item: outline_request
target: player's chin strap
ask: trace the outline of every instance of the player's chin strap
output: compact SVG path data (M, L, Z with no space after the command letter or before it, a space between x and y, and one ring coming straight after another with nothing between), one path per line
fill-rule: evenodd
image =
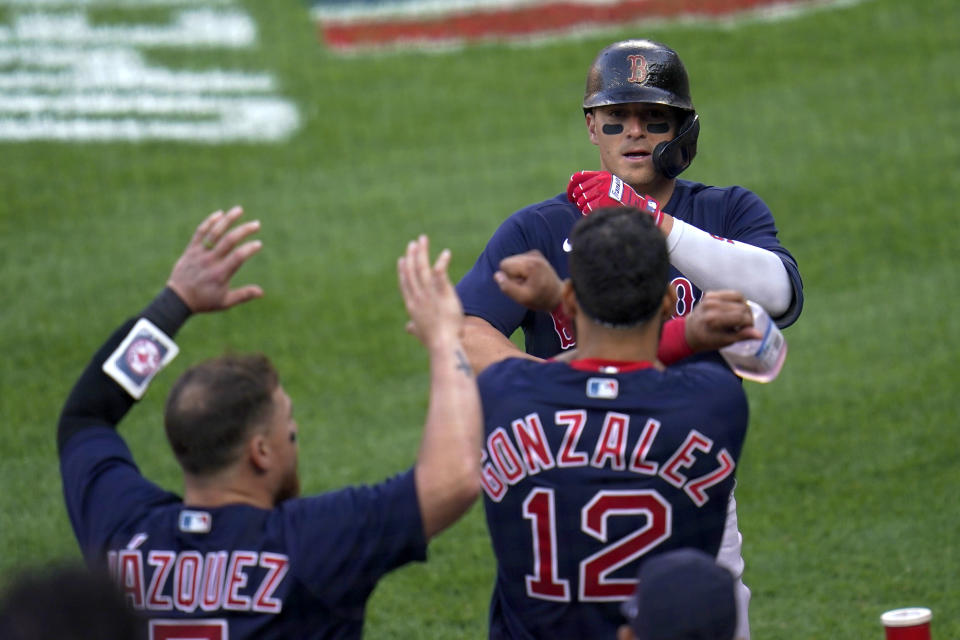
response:
M674 178L688 167L696 154L698 137L700 128L699 117L697 113L690 113L682 124L676 137L672 141L659 143L653 151L653 162L656 169L669 179Z

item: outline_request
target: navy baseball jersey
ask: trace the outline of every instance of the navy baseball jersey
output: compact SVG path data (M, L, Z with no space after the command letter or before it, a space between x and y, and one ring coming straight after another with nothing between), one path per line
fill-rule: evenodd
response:
M490 366L478 378L485 418L482 482L487 523L498 565L490 613L490 638L613 638L622 621L619 604L634 592L636 573L644 557L682 547L694 547L716 557L723 536L727 506L747 428L748 406L740 381L719 359L689 359L662 372L647 363L620 363L581 359L570 364L511 358Z
M522 327L527 352L542 358L549 358L574 345L574 338L547 313L531 311L511 300L500 291L493 278L501 259L537 248L563 279L569 276L566 249L570 231L582 214L567 198L564 193L554 198L522 209L508 218L496 231L472 268L456 286L466 314L481 317L507 336ZM772 214L763 201L753 192L738 186L720 188L678 179L673 196L663 208L667 213L708 233L759 247L776 253L782 259L793 288L793 300L787 312L776 320L780 327L789 326L799 317L803 303L802 283L796 261L780 243ZM671 265L671 283L678 293L677 316L687 315L701 295L701 291Z
M101 371L102 363L134 325L132 320L119 329L99 351L76 384L60 418L59 443L63 488L71 524L88 565L108 567L132 605L146 615L150 640L205 639L361 638L365 604L380 577L407 562L425 560L426 547L412 469L375 486L350 488L284 501L271 510L238 503L214 508L195 508L144 478L115 427L134 401L116 382ZM149 308L145 315L170 334L170 324Z

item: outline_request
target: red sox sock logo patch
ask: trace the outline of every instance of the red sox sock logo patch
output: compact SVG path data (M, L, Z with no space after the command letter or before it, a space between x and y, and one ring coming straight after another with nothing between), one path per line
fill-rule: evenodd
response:
M178 347L166 334L145 318L140 318L120 345L103 364L102 370L113 379L133 397L139 399L143 396L152 378L178 354Z
M158 370L162 357L161 349L156 343L146 337L139 337L130 346L125 355L125 362L132 373L139 377L145 377Z

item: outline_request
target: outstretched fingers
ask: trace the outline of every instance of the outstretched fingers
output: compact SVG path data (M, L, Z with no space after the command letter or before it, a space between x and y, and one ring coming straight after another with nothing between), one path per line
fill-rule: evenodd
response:
M217 210L208 215L200 224L195 231L190 243L190 245L203 246L205 239L214 225L225 213L221 210Z
M201 243L206 250L220 249L219 245L222 238L227 231L243 214L243 209L239 206L235 206L225 213L217 212L222 214L214 219L201 238Z
M439 278L441 283L448 283L447 271L451 258L451 253L449 249L443 249L438 257L433 267L434 279Z
M429 241L426 235L420 235L414 243L412 249L413 271L413 275L420 290L422 292L432 284L433 274L429 259Z
M449 250L442 251L431 266L429 256L429 241L426 235L422 235L408 243L405 254L398 259L397 266L399 285L410 320L406 325L406 330L428 346L433 343L439 344L449 334L457 334L462 323L462 309L447 273L451 257Z
M257 285L246 285L244 286L230 290L226 294L224 300L223 309L227 309L232 307L249 301L255 299L263 297L264 293L261 287Z
M404 255L399 258L398 263L398 274L400 281L401 291L406 302L408 313L411 309L411 305L416 305L422 296L422 286L417 274L417 265L418 241L409 241Z
M206 217L196 229L190 242L175 265L167 283L195 313L227 309L263 295L262 289L256 285L248 285L231 289L231 280L242 265L262 248L260 240L246 241L249 236L260 229L259 221L249 222L230 229L243 213L242 207L234 207L227 212L217 211Z
M232 230L220 240L214 252L218 258L223 258L228 277L232 277L239 268L252 256L259 251L262 246L262 241L255 240L241 244L246 238L260 230L260 221L251 221Z
M262 249L262 243L259 239L241 244L225 258L224 266L228 283L243 264ZM227 289L224 299L224 308L229 308L237 305L263 296L263 289L257 285L246 285L235 289ZM256 223L255 228L250 233L259 229L259 223Z

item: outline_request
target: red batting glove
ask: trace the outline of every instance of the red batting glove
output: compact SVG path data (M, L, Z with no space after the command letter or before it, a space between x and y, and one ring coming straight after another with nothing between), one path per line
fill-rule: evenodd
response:
M580 171L572 175L567 190L567 198L577 206L584 216L599 208L615 206L630 206L646 211L653 217L655 223L658 227L662 224L663 214L657 201L649 197L640 195L618 177L606 171Z

